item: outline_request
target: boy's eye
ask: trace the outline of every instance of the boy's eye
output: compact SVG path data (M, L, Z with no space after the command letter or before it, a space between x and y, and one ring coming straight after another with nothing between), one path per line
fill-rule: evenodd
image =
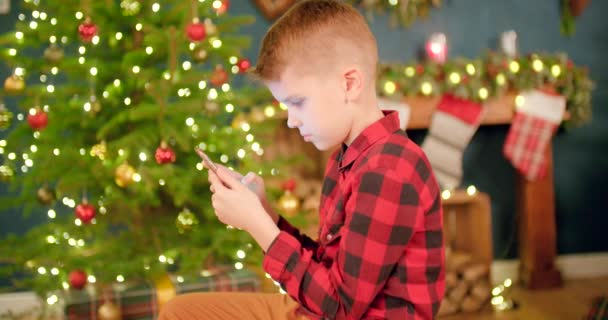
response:
M301 107L303 105L304 101L304 99L298 99L300 100L295 100L291 102L291 105L298 107Z

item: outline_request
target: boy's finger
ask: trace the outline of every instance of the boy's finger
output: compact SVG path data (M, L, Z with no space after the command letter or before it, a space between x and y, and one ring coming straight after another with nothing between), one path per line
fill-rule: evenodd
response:
M241 184L238 179L237 181L228 171L231 171L225 168L224 168L219 167L217 171L217 176L221 182L229 188L232 189L238 188L242 185Z

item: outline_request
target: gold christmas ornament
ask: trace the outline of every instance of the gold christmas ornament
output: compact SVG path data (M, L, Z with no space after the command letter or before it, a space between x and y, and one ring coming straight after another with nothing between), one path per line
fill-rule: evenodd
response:
M206 61L208 57L208 52L203 48L199 46L200 47L197 47L193 50L192 55L193 58L196 62L201 63Z
M7 93L17 93L21 91L25 88L25 82L22 77L15 75L11 75L5 80L4 84L4 88Z
M0 181L4 182L8 182L9 181L13 178L14 174L14 172L12 168L6 165L1 165L0 168Z
M122 319L122 315L121 310L118 306L111 301L107 300L99 307L98 312L98 318L101 320L120 320Z
M213 114L219 111L219 105L217 102L213 101L207 101L204 103L205 109L205 110L212 114Z
M236 130L240 129L244 126L243 125L247 124L247 120L244 115L245 114L240 113L233 119L232 124L232 128Z
M89 108L88 113L89 111L92 115L96 114L101 111L102 107L100 102L95 95L91 95L88 102L89 104Z
M64 56L64 51L60 47L53 43L49 47L45 49L44 54L43 54L46 61L51 64L56 64L62 60Z
M103 141L100 143L95 145L91 148L90 155L95 157L99 157L100 160L104 160L107 151L107 147L105 141Z
M10 127L10 126L12 122L13 114L10 110L6 109L5 105L4 104L0 102L0 130L4 130Z
M136 0L122 0L120 4L122 11L123 15L126 16L131 16L136 15L140 12L141 8L141 4Z
M204 21L205 29L207 36L211 36L216 34L217 32L217 28L216 26L211 19L207 18Z
M47 185L46 185L37 190L37 199L40 203L44 205L48 205L52 203L55 199L55 192Z
M132 183L133 183L133 176L136 172L134 168L132 166L125 162L117 167L115 173L115 183L119 186L124 188Z
M186 232L190 231L199 223L198 219L195 214L190 211L190 210L186 208L186 209L182 210L178 215L175 222L179 233L182 234Z
M278 205L281 211L287 216L292 216L296 215L300 208L300 200L294 195L292 191L286 190L284 194L282 195L278 201Z

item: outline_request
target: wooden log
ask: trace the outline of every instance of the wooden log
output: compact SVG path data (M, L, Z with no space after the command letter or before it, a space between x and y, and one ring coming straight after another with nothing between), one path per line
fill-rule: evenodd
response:
M491 287L489 283L490 282L482 281L475 284L474 284L470 291L470 295L471 295L484 302L488 301L491 295Z
M489 272L489 267L487 264L477 263L479 264L474 264L467 267L463 272L463 277L465 281L472 282L476 282L482 279L487 279Z
M468 284L464 281L459 281L457 285L448 293L448 298L453 302L459 305L460 305L467 294L469 288Z
M459 309L458 305L447 299L444 299L441 303L437 315L438 317L447 316L457 313Z
M458 281L458 276L455 272L449 271L446 274L445 280L446 284L446 291L448 291L454 288L458 284L459 280Z
M464 298L462 302L461 309L464 312L474 312L479 311L482 307L484 303L484 302L474 296L470 295Z

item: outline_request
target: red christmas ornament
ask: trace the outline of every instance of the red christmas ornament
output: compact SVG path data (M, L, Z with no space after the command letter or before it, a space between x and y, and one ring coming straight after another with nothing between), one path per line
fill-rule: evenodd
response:
M422 74L424 71L424 67L422 65L418 65L417 64L416 69L417 74Z
M288 191L292 192L295 190L296 186L296 180L292 178L288 180L284 181L281 187L284 191Z
M186 28L186 33L188 37L191 41L195 42L203 40L206 36L206 31L205 26L202 22L201 24L198 19L194 19L192 23L189 24Z
M69 282L71 287L78 290L83 289L87 282L87 273L81 270L75 270L69 273Z
M36 108L36 112L33 114L28 114L27 119L27 121L31 128L35 130L39 130L43 129L47 126L48 122L48 116L43 110L37 109Z
M76 217L80 219L83 223L88 224L89 224L96 215L96 211L94 207L90 204L85 200L76 207L75 212Z
M250 68L251 64L249 60L245 58L240 59L237 64L240 73L244 73L245 72Z
M221 3L221 5L217 8L216 9L216 13L219 15L223 14L228 10L230 5L230 1L228 0L222 0Z
M83 23L79 25L78 30L80 36L83 42L90 42L95 35L97 35L98 29L96 24L92 23L90 18L88 16Z
M173 163L176 159L175 151L171 148L163 141L160 146L156 149L155 156L156 162L159 164Z
M214 86L218 87L227 82L228 78L228 74L221 66L217 66L214 72L211 76L210 81Z

